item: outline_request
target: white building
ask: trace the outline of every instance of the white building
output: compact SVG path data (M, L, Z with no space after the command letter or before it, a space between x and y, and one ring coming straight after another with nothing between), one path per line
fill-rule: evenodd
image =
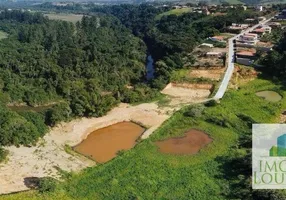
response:
M263 10L263 6L259 5L255 8L259 11L262 12Z

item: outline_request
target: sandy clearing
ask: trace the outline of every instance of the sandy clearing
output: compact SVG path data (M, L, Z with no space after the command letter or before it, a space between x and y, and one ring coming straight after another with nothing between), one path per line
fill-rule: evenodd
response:
M5 148L9 151L8 162L0 164L0 194L15 192L29 189L24 183L25 178L30 177L42 177L47 176L58 177L58 172L55 167L68 171L78 171L89 166L95 165L96 163L82 156L74 156L67 153L64 149L65 144L73 146L79 143L88 136L88 134L95 130L123 121L132 121L137 122L147 127L149 129L143 134L142 138L146 138L164 122L171 115L167 115L168 109L159 109L156 103L147 103L135 106L131 106L127 104L121 104L110 112L105 116L97 118L87 118L77 119L66 123L62 123L56 127L52 128L48 134L34 147L24 147L22 146L18 148L13 146Z
M211 92L212 85L210 84L191 84L185 83L179 84L174 83L170 83L160 92L167 95L172 96L171 100L170 105L176 106L177 105L189 103L195 103L200 102L206 99L210 96Z

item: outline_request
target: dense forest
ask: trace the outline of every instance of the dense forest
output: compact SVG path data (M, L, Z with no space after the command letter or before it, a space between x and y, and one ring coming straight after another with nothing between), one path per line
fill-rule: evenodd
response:
M93 7L90 16L84 16L81 22L74 24L69 22L49 20L39 13L6 10L0 13L0 29L9 34L9 38L1 40L0 46L0 162L8 153L1 146L14 145L32 145L48 131L48 126L52 126L61 121L83 116L102 116L119 102L136 102L157 97L159 89L167 83L173 70L185 67L190 67L194 59L189 53L206 38L223 32L227 26L234 22L241 22L250 17L256 17L257 13L244 11L240 9L229 9L226 15L213 17L197 13L187 13L180 15L171 15L156 19L157 15L165 11L165 9L146 5L115 5L117 6ZM176 128L180 134L185 127L202 125L218 133L221 144L227 144L229 138L240 136L237 143L226 150L218 148L205 154L208 161L197 166L187 158L169 161L156 151L150 140L138 145L133 153L108 165L102 165L97 168L90 168L85 171L84 178L69 180L65 189L76 199L92 196L97 193L103 197L120 193L126 198L141 198L139 194L134 195L135 187L141 186L142 197L155 194L161 197L169 193L170 186L175 192L169 196L177 198L188 193L202 197L197 190L206 191L206 195L212 194L229 199L284 199L279 192L265 190L253 191L250 186L251 166L251 150L250 125L255 122L264 122L280 111L280 105L265 103L260 99L249 96L250 90L253 94L261 85L254 85L249 88L240 89L229 93L223 103L206 107L201 117L188 116L183 109L156 134L152 135L154 141L163 138ZM267 73L281 80L286 79L286 34L275 49L261 61ZM151 54L155 61L155 78L147 83L145 65L147 53ZM10 109L11 105L49 106L49 108L40 112L24 111L15 112ZM229 151L226 157L211 159L207 156L217 151ZM203 175L199 179L189 180L199 175ZM145 153L140 151L140 146L145 148ZM221 180L228 181L223 186ZM91 189L85 185L95 185ZM125 193L120 192L125 185ZM224 132L236 134L223 135ZM206 179L205 185L200 184ZM175 191L178 187L181 191ZM103 178L98 179L90 176ZM128 172L126 166L130 167Z

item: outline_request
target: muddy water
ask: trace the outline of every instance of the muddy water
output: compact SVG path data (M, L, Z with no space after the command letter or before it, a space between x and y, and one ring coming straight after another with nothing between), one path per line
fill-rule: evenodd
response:
M195 154L199 152L199 150L208 144L212 142L212 140L207 134L203 132L198 130L193 129L188 132L182 137L172 138L165 140L156 142L157 146L159 147L159 151L163 153L176 154Z
M263 97L265 100L273 102L277 102L281 100L282 98L277 92L271 91L260 91L262 92L257 92L256 95L260 97Z
M108 161L115 157L118 151L122 150L126 150L130 149L136 145L136 141L139 137L145 130L144 128L134 123L130 122L121 122L95 131L89 134L87 138L78 145L74 147L74 150L78 152L95 160L96 162L103 163Z

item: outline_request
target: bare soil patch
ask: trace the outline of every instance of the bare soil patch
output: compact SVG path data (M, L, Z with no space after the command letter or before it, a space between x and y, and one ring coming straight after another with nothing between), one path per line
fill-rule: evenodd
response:
M189 74L190 77L195 78L206 78L208 79L217 81L220 80L224 73L225 69L226 68L211 68L209 69L199 69L191 70Z
M156 142L156 144L159 148L159 151L163 153L172 154L195 154L199 152L199 150L206 146L208 144L212 142L212 139L205 133L201 131L193 129L186 133L184 137L171 138L166 140Z
M238 65L235 65L235 69L229 86L231 88L237 89L238 87L247 83L250 81L254 80L258 76L258 72L254 69L250 67L246 67Z
M170 83L160 92L169 96L173 97L171 101L170 105L174 105L201 101L207 99L211 93L213 86L212 84L198 84L180 83Z

